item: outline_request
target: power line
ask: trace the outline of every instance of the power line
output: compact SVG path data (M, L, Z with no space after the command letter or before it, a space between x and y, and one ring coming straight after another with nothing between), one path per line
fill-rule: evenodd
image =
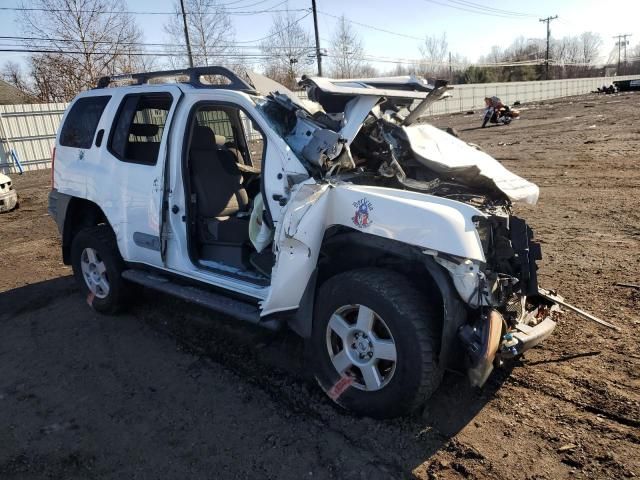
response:
M454 1L452 0L445 0L441 1L433 0L425 0L423 1L431 3L472 13L490 16L502 18L517 19L523 20L527 18L525 17L511 14L501 13L490 11L481 10L474 7L465 8L466 7L453 4L449 3L442 3L445 1Z
M142 15L177 15L181 14L180 12L156 11L137 11L123 10L119 11L97 10L83 10L61 9L49 9L37 7L0 7L0 11L40 12L74 13L83 14L110 14L114 15L119 14ZM308 8L290 9L273 9L269 9L246 11L233 11L229 12L223 9L216 11L187 12L188 15L218 14L222 11L229 15L253 15L265 13L293 12L308 11ZM277 5L285 3L284 1Z
M306 11L306 14L294 20L284 28L277 31L256 39L238 41L217 45L224 46L231 46L237 48L254 48L246 44L254 44L275 36L290 28L294 25L299 23L313 13L308 9L301 9L302 11ZM58 39L38 37L26 37L4 36L0 36L0 39L31 40L57 41L61 42L78 43L83 43L79 41L68 39ZM149 44L137 42L123 42L120 44L133 45L166 46L185 46L181 44L147 43ZM113 42L103 41L95 41L87 40L86 43L101 43L110 44ZM260 46L256 44L255 48L259 48ZM187 16L190 12L186 12Z
M163 51L124 51L118 52L101 50L92 52L88 52L80 50L57 50L45 48L0 48L0 52L19 53L45 53L75 55L115 55L136 57L151 56L175 56L175 53ZM404 58L382 57L364 54L352 58L369 61L392 64L442 66L450 66L447 61L428 61L418 58L414 59ZM452 62L451 65L458 68L471 66L492 68L519 67L545 64L545 60L527 60L523 61L512 61L489 63L476 63ZM193 53L193 57L201 57L235 59L243 60L252 63L260 62L274 57L269 54L252 53L241 55L233 53L207 54ZM550 60L550 64L565 66L593 66L593 63L581 62L562 62ZM627 59L631 61L640 60L638 55ZM315 48L311 46L306 49L311 53ZM335 56L330 53L326 57Z
M0 42L10 40L25 41L25 44L16 44L12 46L34 46L27 43L30 42L48 42L53 43L58 42L63 43L82 44L101 45L99 44L111 45L115 42L103 40L78 40L57 38L45 37L30 37L8 36L0 36ZM118 45L135 46L141 46L178 47L184 47L184 43L157 43L135 42L117 42ZM259 49L261 45L249 45L239 44L234 41L229 43L216 43L215 46L224 47L255 49ZM272 46L269 48L290 48L285 46ZM315 48L312 46L301 46L301 48Z
M491 7L482 5L466 0L445 0L445 1L459 4L467 6L481 10L507 15L527 17L531 17L535 18L537 15L501 9Z
M88 52L81 50L59 50L43 48L11 49L0 48L0 52L27 53L45 53L79 55L97 55L114 54L114 51L100 51ZM236 58L240 59L245 58L256 58L263 59L272 58L274 55L252 53L244 55L239 55L235 53L223 53L214 55L193 53L193 57L215 57ZM164 52L160 51L156 52L132 51L123 51L117 54L119 55L126 56L175 56L175 52Z
M400 37L423 41L425 38L405 34L383 29L375 26L351 20L345 17L345 20L350 23L381 32L393 35ZM318 13L330 17L337 19L340 19L341 17L318 10Z
M289 24L284 28L270 34L266 36L256 39L244 41L239 41L236 43L242 43L242 44L259 42L278 35L279 34L290 28L294 25L300 23L304 19L308 17L312 12L307 9L301 9L307 11L307 13L301 17L295 20Z

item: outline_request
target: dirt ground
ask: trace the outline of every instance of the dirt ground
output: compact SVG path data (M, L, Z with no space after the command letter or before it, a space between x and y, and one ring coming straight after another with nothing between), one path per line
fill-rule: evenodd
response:
M57 230L46 212L49 171L12 175L21 198L21 209L0 217L0 479L185 478L370 479L387 478L487 478L504 479L621 478L640 475L640 346L638 342L640 291L615 286L616 281L640 284L640 94L601 96L591 95L522 106L522 118L509 126L479 129L480 114L435 117L436 126L454 126L464 139L480 145L514 171L542 187L538 206L515 209L531 223L543 247L541 285L556 289L570 301L620 326L620 334L567 314L552 337L522 359L494 373L483 390L469 388L464 378L450 374L421 417L385 421L357 418L334 407L315 384L305 367L302 342L289 332L271 333L246 326L179 301L147 293L124 315L109 318L92 312L78 293L67 266L62 265Z

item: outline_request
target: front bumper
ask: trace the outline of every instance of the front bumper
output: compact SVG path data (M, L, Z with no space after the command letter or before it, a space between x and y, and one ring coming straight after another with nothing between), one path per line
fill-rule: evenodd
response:
M7 212L13 210L17 206L18 200L17 192L15 190L11 190L7 192L0 194L0 213Z
M537 325L531 326L522 323L516 325L514 331L506 335L509 335L502 344L501 349L501 357L506 358L511 358L517 356L538 345L551 335L557 324L551 317L547 317Z

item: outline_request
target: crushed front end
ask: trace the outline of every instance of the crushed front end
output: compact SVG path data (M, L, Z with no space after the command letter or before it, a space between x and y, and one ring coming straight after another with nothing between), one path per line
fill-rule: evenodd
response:
M422 251L448 272L459 297L465 305L466 315L457 332L457 357L465 357L465 366L474 385L483 385L493 368L504 359L519 355L546 339L556 326L555 314L560 310L555 302L539 292L536 262L541 259L541 250L526 222L512 213L512 202L536 204L539 193L538 187L510 171L488 154L445 131L420 121L422 115L430 104L446 95L449 86L421 83L414 78L395 77L390 79L339 81L323 79L303 79L315 111L284 95L274 94L258 102L260 109L306 166L317 181L335 184L342 183L406 190L423 194L425 203L439 197L473 206L479 214L473 219L485 259L463 258L446 252L427 249Z
M533 232L523 219L506 213L477 218L477 226L486 256L486 263L477 269L477 297L467 302L470 308L469 321L459 329L458 334L466 350L469 377L473 385L483 385L494 365L499 365L503 359L515 357L537 345L551 335L556 325L556 316L560 310L555 303L540 295L537 277L537 263L542 257L540 244L534 241Z

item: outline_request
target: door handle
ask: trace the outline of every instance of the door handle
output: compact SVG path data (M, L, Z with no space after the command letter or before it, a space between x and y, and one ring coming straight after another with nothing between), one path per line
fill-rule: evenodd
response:
M180 210L180 209L177 205L173 205L172 208L172 212L173 214L177 214Z

